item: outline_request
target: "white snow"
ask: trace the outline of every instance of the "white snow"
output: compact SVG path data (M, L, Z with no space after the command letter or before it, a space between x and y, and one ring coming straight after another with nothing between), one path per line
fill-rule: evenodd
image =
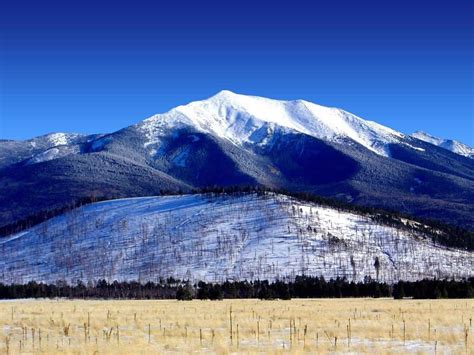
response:
M52 133L45 136L45 137L49 142L51 145L51 147L57 147L57 146L70 144L72 141L80 136L79 134L65 133Z
M78 154L80 151L80 147L76 145L61 145L56 147L51 148L40 153L31 158L27 162L27 164L34 164L42 162L48 161L69 155L74 154Z
M39 154L32 158L28 161L28 164L32 164L45 161L48 161L56 158L59 153L59 149L55 148L51 148L51 149L45 151Z
M73 133L52 133L34 138L27 141L30 146L31 155L25 160L27 164L33 164L52 160L73 154L79 154L81 151L80 145L85 137L84 135Z
M32 150L32 154L27 163L30 164L55 159L70 154L78 153L80 150L77 144L80 139L84 135L73 133L51 133L46 135L40 136L27 141L32 149L40 148L43 151Z
M439 138L431 135L427 133L421 131L417 131L410 136L426 142L440 147L448 150L454 153L470 158L474 158L474 148L460 142L453 140Z
M387 144L397 142L405 136L401 133L373 122L364 120L350 113L340 109L321 106L304 100L282 101L253 96L241 95L225 90L206 100L193 102L187 105L177 107L166 113L153 116L138 124L138 128L144 132L148 139L146 146L160 142L159 137L163 135L171 128L177 128L190 125L199 131L209 133L227 139L235 144L240 145L266 142L265 135L270 135L275 127L300 132L322 139L333 141L340 141L348 138L381 155L389 156Z
M68 140L66 134L62 133L55 133L48 136L48 140L54 145L52 146L64 145L68 144Z
M430 135L427 133L420 131L414 132L411 136L421 140L438 146L443 143L444 140Z
M0 240L0 282L26 282L30 280L53 282L60 279L72 282L79 279L86 281L102 278L109 280L156 280L170 276L195 280L220 281L227 279L265 279L290 278L302 274L323 276L327 278L346 277L350 280L362 280L367 276L377 279L374 261L377 256L381 264L379 281L413 280L428 277L466 277L474 275L474 253L439 246L420 235L375 223L370 218L309 203L303 203L282 195L273 194L261 196L252 195L212 197L208 195L191 195L124 199L91 204L52 219L21 233Z

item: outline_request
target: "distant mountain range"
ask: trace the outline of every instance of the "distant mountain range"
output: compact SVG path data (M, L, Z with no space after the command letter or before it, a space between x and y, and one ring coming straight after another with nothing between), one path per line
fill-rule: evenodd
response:
M436 138L420 132L406 135L371 121L367 121L343 110L321 106L303 100L280 101L223 91L208 99L181 106L110 134L86 135L55 133L25 141L0 141L0 227L86 197L114 198L155 195L165 190L189 191L194 188L209 186L260 185L333 197L351 203L385 208L461 226L474 230L474 149L458 142Z

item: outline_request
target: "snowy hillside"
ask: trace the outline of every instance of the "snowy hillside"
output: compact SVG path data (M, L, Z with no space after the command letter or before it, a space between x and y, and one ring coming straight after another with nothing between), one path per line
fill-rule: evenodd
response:
M412 138L413 137L448 150L454 153L470 158L474 158L474 148L468 146L460 142L453 140L438 138L426 133L421 131L418 131L412 134Z
M157 143L159 137L166 134L171 127L191 126L202 132L225 138L238 145L247 144L265 144L271 141L272 132L277 128L303 133L321 139L339 142L350 139L379 154L388 156L387 144L398 142L405 136L400 133L376 123L364 120L350 113L340 109L321 106L304 100L282 101L260 97L241 95L225 90L206 100L194 102L187 105L177 107L166 113L156 115L140 123L138 127L146 133L149 139L148 144Z
M85 282L101 278L109 280L153 280L170 276L195 280L220 281L227 279L273 279L302 275L322 275L327 278L346 277L350 280L362 280L367 276L386 282L415 279L474 276L474 253L437 246L423 236L375 223L370 218L292 199L283 195L268 194L264 195L248 194L236 196L191 195L124 199L92 204L52 219L26 231L0 240L0 283L38 281L53 282L60 279L71 281L81 279ZM378 274L375 265L376 257L380 263Z

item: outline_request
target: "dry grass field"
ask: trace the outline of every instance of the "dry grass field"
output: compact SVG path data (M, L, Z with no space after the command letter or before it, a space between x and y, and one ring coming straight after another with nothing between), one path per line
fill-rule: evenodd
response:
M400 301L389 299L299 299L288 301L232 300L218 301L145 301L21 300L0 302L0 353L13 354L45 353L100 354L215 353L347 353L351 352L374 353L449 353L474 354L474 339L472 319L474 315L474 300L404 300Z

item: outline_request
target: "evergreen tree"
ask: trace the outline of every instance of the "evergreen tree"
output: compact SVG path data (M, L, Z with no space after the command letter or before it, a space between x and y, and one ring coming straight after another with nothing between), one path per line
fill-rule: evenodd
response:
M186 286L178 286L176 293L176 299L182 301L186 301L191 300L193 299L191 289L188 285L184 285Z

